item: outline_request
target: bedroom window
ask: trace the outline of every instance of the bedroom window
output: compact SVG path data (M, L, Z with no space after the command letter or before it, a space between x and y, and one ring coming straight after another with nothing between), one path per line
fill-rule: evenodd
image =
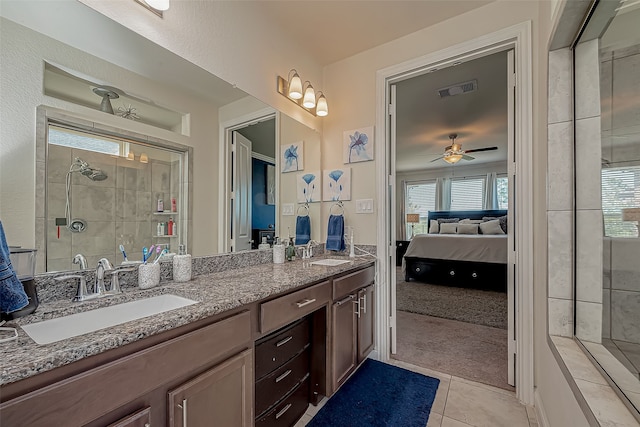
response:
M622 209L637 207L640 196L640 166L630 166L626 167L603 169L601 174L602 184L602 207L604 220L605 236L612 237L638 237L638 229L633 221L623 221L622 214Z
M501 177L497 177L496 181L496 185L498 204L498 209L503 210L508 210L508 176L503 176Z
M428 228L427 219L429 211L435 210L436 184L434 180L430 182L423 182L406 184L405 197L406 202L405 207L406 213L419 213L421 222L413 225L413 234L420 234L428 232ZM407 236L411 234L411 225L407 223Z
M484 178L469 178L467 179L457 179L451 181L451 203L450 210L483 210L483 204L485 180Z

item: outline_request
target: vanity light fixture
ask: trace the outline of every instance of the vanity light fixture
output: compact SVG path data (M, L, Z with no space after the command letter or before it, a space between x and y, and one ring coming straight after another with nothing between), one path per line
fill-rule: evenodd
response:
M146 153L141 153L140 157L139 158L140 163L148 163L148 157Z
M127 160L132 161L136 160L135 159L135 156L133 152L131 151L130 150L127 156Z
M133 0L155 14L161 18L163 17L163 12L169 9L170 5L170 0Z
M304 85L295 68L289 72L287 79L277 75L277 92L315 116L323 117L328 115L328 107L326 98L320 90L316 93L312 85L309 81L305 81Z

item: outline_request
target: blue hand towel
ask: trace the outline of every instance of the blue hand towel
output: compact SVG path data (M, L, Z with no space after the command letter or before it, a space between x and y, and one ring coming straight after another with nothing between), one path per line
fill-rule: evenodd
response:
M28 305L29 301L22 284L18 279L12 267L10 259L10 252L7 243L1 220L0 222L0 311L6 313L10 313L21 309Z
M310 217L307 215L303 216L298 216L296 222L296 231L295 244L300 245L308 243L310 239L310 230L311 232Z
M328 223L327 240L325 248L328 250L340 251L345 249L344 234L344 219L343 215L330 215Z

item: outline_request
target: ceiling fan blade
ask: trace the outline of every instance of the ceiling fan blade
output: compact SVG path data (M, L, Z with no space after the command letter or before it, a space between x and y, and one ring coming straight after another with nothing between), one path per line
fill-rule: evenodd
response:
M465 154L463 154L462 157L462 159L467 160L474 160L475 158L471 156L469 156Z
M440 156L440 157L434 159L430 161L430 163L433 162L440 160L444 158L444 156Z
M465 150L465 153L480 152L487 151L491 151L496 150L499 148L494 146L495 147L488 147L475 149Z

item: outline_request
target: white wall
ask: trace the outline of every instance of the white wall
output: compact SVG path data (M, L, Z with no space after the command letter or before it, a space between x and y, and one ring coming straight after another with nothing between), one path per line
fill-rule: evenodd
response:
M275 108L315 129L320 130L322 121L312 116L276 92L276 78L279 74L285 78L290 69L295 68L305 80L309 80L321 88L322 72L320 65L312 58L304 46L299 45L296 38L283 34L268 21L253 2L233 1L173 1L169 10L164 13L162 20L133 1L109 0L80 0L81 2L208 71Z
M217 231L217 204L218 192L216 168L218 157L217 110L204 100L145 78L92 56L2 18L0 29L0 90L0 136L2 150L0 158L0 215L10 243L27 247L35 247L35 186L36 174L45 172L35 168L36 155L35 144L36 106L47 105L79 114L90 120L177 142L194 147L193 222L197 225L192 239L194 255L216 253ZM189 112L191 116L191 135L187 137L154 127L108 115L98 111L43 95L43 84L44 60L75 70L81 73L109 83L126 91L135 88L136 93L145 95L159 104L173 107L177 111Z
M483 35L528 20L533 22L533 119L534 239L534 316L535 380L538 399L547 414L550 425L587 425L586 420L547 343L546 270L546 124L547 82L547 49L551 26L551 4L547 2L521 1L496 1L483 7L353 56L325 68L324 88L331 96L331 114L325 118L323 129L323 168L342 166L341 150L336 147L342 142L342 131L375 124L376 106L376 71ZM361 198L376 198L375 161L352 165L352 201L345 204L347 213L355 211L354 200ZM376 244L376 215L358 215L355 222L357 242L365 244ZM326 218L328 206L323 206L323 217ZM375 200L376 210L382 201Z

